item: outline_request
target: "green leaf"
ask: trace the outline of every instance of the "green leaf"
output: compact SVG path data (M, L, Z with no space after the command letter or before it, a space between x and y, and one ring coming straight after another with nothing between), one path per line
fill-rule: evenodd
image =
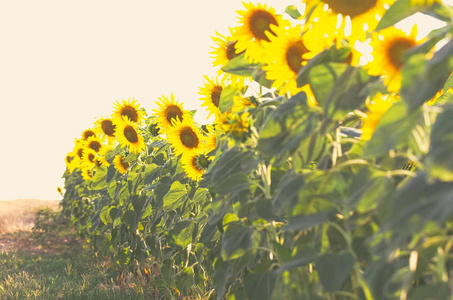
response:
M144 184L147 185L152 183L160 174L161 168L160 170L159 166L153 163L152 163L148 165L147 165L144 172Z
M99 216L100 216L101 221L106 225L109 225L107 224L112 223L112 220L109 213L110 209L115 206L104 206L101 211Z
M330 214L326 211L321 211L314 214L308 215L298 216L291 218L285 228L286 231L295 230L306 230L312 228L325 222L328 220L328 214Z
M221 195L225 194L229 194L238 193L248 189L250 185L250 181L248 177L245 173L241 173L237 174L233 174L228 177L221 180L217 182L215 186L214 185L211 187L214 192Z
M303 187L303 183L304 183L302 174L295 174L293 170L289 170L282 178L278 185L278 189L274 197L273 202L280 206L285 207L294 202L297 201L298 195L299 190Z
M187 190L185 185L180 183L179 181L174 181L170 188L170 189L163 198L164 205L164 209L171 210L172 210L180 206L183 202L183 196L187 195Z
M222 240L221 253L223 260L232 260L240 257L244 255L247 250L251 249L252 245L252 235L254 231L253 227L248 226L244 226L241 222L233 222L228 225L224 233Z
M392 106L382 117L370 141L367 142L363 153L364 157L369 157L384 154L393 149L408 142L408 137L410 137L413 129L417 124L422 116L421 110L416 110L409 112L406 103L402 101L400 101L392 105Z
M326 292L332 293L340 290L354 264L354 259L349 252L342 252L344 253L332 254L327 254L323 255L316 260L316 269L317 269L320 281Z
M326 114L334 119L342 119L350 112L363 106L364 102L368 95L365 91L365 87L373 78L367 72L360 68L353 67L347 64L335 63L316 65L310 72L309 79L313 92L318 103L323 109Z
M298 10L296 6L292 5L290 5L286 7L285 12L286 13L294 19L298 19L302 16Z
M453 108L449 107L445 107L443 112L438 116L432 128L430 148L426 161L430 175L445 181L453 181L453 155L452 151L453 147Z
M186 267L180 272L176 275L175 276L175 280L176 286L180 292L184 295L188 295L189 294L191 289L195 284L195 280L194 276L195 276L193 269L190 267Z
M172 237L176 245L177 245L185 249L188 245L192 243L192 237L195 227L195 223L191 221L183 221L176 224L172 232Z
M408 102L410 110L414 110L430 99L440 90L444 87L447 79L451 74L451 70L453 69L453 40L451 40L434 54L433 58L428 61L427 62L424 54L418 54L411 56L403 68L402 77L403 75L401 93L404 100Z
M271 270L263 273L252 274L254 273L249 273L244 276L244 285L246 293L249 299L254 300L262 300L271 299L274 287L275 282L277 277L275 273Z
M217 162L210 172L211 174L211 185L215 186L223 180L229 177L233 174L241 173L245 173L255 169L258 163L257 159L251 151L242 152L239 148L233 148L221 154Z
M238 88L232 85L229 85L224 88L223 89L220 96L219 109L222 113L223 113L229 110L233 105L233 99L235 95L239 92Z
M91 186L93 190L100 190L106 187L107 187L106 177L107 175L107 167L103 165L96 170L96 171L92 180L92 184Z
M409 0L398 0L392 5L390 7L385 13L377 26L375 31L379 31L382 29L389 27L421 10L421 6L411 5Z
M251 76L255 69L259 64L255 63L251 63L248 59L245 59L245 57L244 53L243 53L239 55L230 60L226 65L221 68L223 72L246 77Z
M280 274L286 271L294 269L300 267L305 266L313 262L317 257L317 252L313 249L311 247L305 246L307 247L302 247L302 248L297 255L287 262L283 264L277 269L277 273Z
M138 220L137 215L134 210L126 210L122 218L122 222L128 226L128 228L132 229L136 229L138 224Z
M428 299L433 300L441 300L450 299L451 295L451 290L448 283L444 282L439 283L433 283L429 285L425 285L419 286L410 292L408 299L415 300L424 300Z

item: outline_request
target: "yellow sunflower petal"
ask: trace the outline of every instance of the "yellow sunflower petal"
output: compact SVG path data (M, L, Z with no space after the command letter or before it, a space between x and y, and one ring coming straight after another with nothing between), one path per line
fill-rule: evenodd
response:
M158 122L164 133L173 127L173 120L177 120L182 121L187 118L190 118L190 115L184 110L182 105L176 100L172 93L169 98L163 96L159 98L160 102L156 102L159 108L154 110L153 110Z
M185 119L182 122L177 119L173 121L174 127L168 132L167 137L169 142L172 146L174 150L175 155L186 154L198 151L202 148L202 140L198 128L196 128L192 120Z
M135 123L140 123L145 120L144 119L144 111L140 109L139 105L135 99L130 100L130 97L127 101L123 100L121 104L119 101L115 101L114 108L114 112L112 115L112 117L120 120L124 120L128 119L131 121Z
M116 142L116 136L115 134L116 130L116 126L114 121L113 118L105 117L101 117L95 121L94 130L96 132L96 136L99 136L102 141L107 140L108 145L114 145Z
M269 42L269 35L275 35L275 32L271 29L271 25L279 26L282 20L281 16L276 14L274 9L271 7L268 8L266 4L259 4L255 5L251 3L243 3L246 10L238 11L240 25L234 28L233 29L233 34L232 39L237 41L236 45L235 45L237 53L245 51L245 58L249 59L253 62L261 62L266 55L263 45L264 42Z
M408 35L402 31L393 27L389 27L377 33L373 33L371 41L373 60L364 66L368 70L369 74L377 76L382 75L385 83L389 92L398 92L401 86L401 73L404 63L404 53L422 42L416 40L416 27L414 27L410 35Z
M126 147L132 152L137 153L141 153L146 147L143 136L140 133L137 127L137 125L130 120L126 119L122 122L116 122L117 128L116 135L117 133L117 138L120 144Z
M206 151L199 152L194 152L183 155L181 159L182 165L184 170L189 178L195 181L199 181L207 168L209 166L210 158L206 155Z
M375 130L378 125L381 118L385 113L391 107L394 102L398 101L398 96L395 94L382 95L381 93L377 93L370 102L367 106L368 110L367 117L363 119L362 124L362 139L367 141L370 140Z
M204 86L199 88L199 95L201 95L200 101L201 99L204 103L200 105L206 107L209 113L208 117L212 115L212 114L216 115L220 113L219 106L221 94L224 87L215 79L210 80L208 76L204 76L205 80Z

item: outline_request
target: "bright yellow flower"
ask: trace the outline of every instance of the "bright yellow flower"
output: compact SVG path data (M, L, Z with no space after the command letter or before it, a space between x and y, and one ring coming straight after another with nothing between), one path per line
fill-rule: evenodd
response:
M91 137L96 137L96 135L94 131L95 130L89 129L85 130L82 134L82 140L84 140L84 141Z
M373 50L372 55L375 58L364 67L368 70L369 74L377 76L382 75L385 83L389 92L398 92L401 86L401 72L404 65L404 53L408 50L420 44L422 42L416 40L416 26L414 26L410 35L406 35L403 31L392 27L387 28L377 33L373 33L370 45L372 46Z
M219 107L220 99L223 87L216 79L211 80L206 76L204 76L205 80L204 86L200 88L198 94L202 96L200 99L204 102L200 106L205 106L209 113L208 117L212 115L212 114L216 115L220 113Z
M65 158L66 167L67 167L69 173L72 173L74 169L78 166L80 159L77 154L75 151L68 153ZM83 151L82 149L81 151Z
M137 124L133 122L126 117L123 122L116 122L117 128L116 133L119 143L128 148L132 152L137 153L141 153L146 147L145 142L144 144L144 139L141 135L137 127Z
M118 101L115 102L114 107L114 112L111 116L116 119L123 120L129 119L131 122L136 123L141 123L144 119L144 111L140 109L139 105L136 100L133 97L131 102L129 97L128 101L124 100L121 103Z
M287 93L294 95L301 91L305 91L310 104L317 104L309 86L297 87L296 79L300 71L310 58L321 52L328 44L323 44L317 41L314 43L304 35L301 36L302 32L300 26L284 29L275 28L276 36L270 36L270 43L265 43L265 48L268 54L266 59L267 65L262 68L266 71L266 78L274 81L272 86L278 89L280 96Z
M189 178L195 181L199 181L209 165L210 159L206 154L206 150L201 152L194 152L183 155L181 159L182 165L184 170Z
M224 36L216 31L216 36L210 38L212 38L216 45L215 47L210 47L214 50L209 54L212 54L213 62L213 66L215 67L219 66L220 68L217 72L219 76L222 76L222 81L229 80L233 85L243 86L246 77L224 72L221 68L230 63L228 62L244 52L237 52L236 47L237 41L230 36Z
M377 93L367 105L368 110L367 117L363 119L362 128L362 139L367 141L370 140L375 130L378 125L381 118L387 111L392 105L392 104L398 100L398 96L396 94L392 94L382 95L381 93Z
M93 150L97 153L98 152L102 149L103 146L100 140L95 137L90 137L84 144L85 147Z
M174 155L187 154L199 151L202 146L202 141L201 137L198 132L198 130L194 125L192 120L185 119L182 122L176 119L177 120L173 121L174 127L171 128L167 134L168 141L172 146L174 150Z
M95 124L94 129L96 133L96 135L100 137L101 141L106 139L108 144L110 145L114 145L116 141L116 137L115 133L116 129L116 126L113 119L111 118L105 117L101 117L101 118L95 121Z
M86 181L88 181L92 179L94 174L93 175L93 171L89 168L82 168L81 170L82 178Z
M81 163L81 168L87 168L91 169L92 168L96 165L95 160L96 162L96 151L90 148L86 147L85 148L83 152Z
M157 121L160 125L163 130L164 131L160 133L166 133L167 130L173 127L173 120L177 120L182 121L186 118L190 118L189 114L184 111L182 104L178 103L173 94L171 94L169 98L163 96L159 98L160 102L155 102L160 108L153 110L157 117Z
M235 140L244 141L250 133L250 129L252 122L249 112L237 113L239 114L227 112L220 117L218 122L216 126L220 130L232 136Z
M396 0L306 0L307 7L305 11L308 12L314 7L309 24L311 33L315 35L328 37L331 43L335 41L339 47L341 42L344 38L348 38L352 45L355 40L365 40L367 32L373 31L376 27L380 19L386 11L386 7L392 4Z
M212 125L206 125L206 134L207 135L203 136L203 142L204 146L203 147L206 151L208 153L216 149L216 145L217 141L216 134L215 130Z
M237 53L245 51L245 58L249 59L253 62L261 62L266 54L263 45L264 42L269 42L269 35L275 35L275 33L271 27L271 25L281 26L280 25L282 19L280 15L276 15L275 10L271 7L267 8L267 4L259 4L255 5L251 3L243 3L246 10L238 11L240 23L240 25L234 28L232 39L237 41L236 45L235 45Z
M62 196L63 196L63 192L61 187L57 187L57 192Z
M230 112L238 112L242 110L247 107L256 107L256 104L251 101L247 98L242 96L237 95L233 97L233 105L230 110L232 111Z
M126 159L120 155L117 155L114 157L113 164L116 170L122 174L125 174L129 168L130 166L130 164L124 160Z

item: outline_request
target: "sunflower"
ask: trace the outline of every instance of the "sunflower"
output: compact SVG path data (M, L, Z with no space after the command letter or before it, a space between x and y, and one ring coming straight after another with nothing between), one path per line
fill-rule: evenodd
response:
M91 137L86 141L87 142L83 145L87 148L94 150L95 152L99 152L102 148L103 146L100 140L95 137Z
M406 35L403 31L392 27L387 28L377 33L373 33L370 45L372 46L373 50L372 54L374 59L364 66L368 71L370 75L382 75L385 83L389 92L398 92L401 85L401 73L404 63L404 53L409 49L423 42L415 39L417 32L415 24L410 35Z
M88 181L92 179L94 174L93 175L93 171L89 168L82 168L81 170L82 178L86 181Z
M223 87L217 80L212 80L205 76L204 77L206 81L203 87L200 87L198 94L202 96L200 99L204 103L200 105L206 107L209 113L208 117L212 115L212 114L216 115L220 113L219 107L221 95Z
M97 156L96 155L96 151L90 148L85 148L83 152L81 164L82 169L83 168L89 168L89 169L93 168L96 164L96 160Z
M233 112L238 112L248 107L256 107L256 104L248 98L238 95L237 95L233 97L233 105L230 110Z
M236 53L239 53L245 50L245 57L253 62L261 62L266 54L263 45L264 42L269 42L269 36L276 35L274 31L271 27L271 25L279 26L282 21L281 16L277 15L272 7L267 8L267 4L259 4L255 5L250 3L243 3L246 10L238 11L240 25L233 29L233 33L232 40L238 41L235 45Z
M375 130L378 125L381 118L385 113L392 105L392 104L398 100L398 96L395 94L390 94L384 95L378 92L367 105L368 110L367 115L363 120L362 125L362 139L367 141L370 140Z
M130 164L124 160L126 159L120 155L116 155L114 158L113 163L114 167L122 174L125 174L129 168L130 166Z
M202 146L202 141L197 129L194 125L193 120L186 120L180 121L177 119L173 121L174 127L171 128L167 135L168 139L174 150L174 155L186 154L198 151Z
M268 54L266 61L267 65L262 68L266 71L266 78L274 81L272 86L278 89L280 96L287 93L294 95L303 90L307 93L307 97L313 105L316 102L310 88L306 86L299 88L296 81L298 75L300 71L310 58L321 52L327 45L319 42L311 43L311 40L306 38L307 35L301 35L301 28L297 26L283 30L276 27L277 36L270 36L271 43L265 43L265 48Z
M84 140L84 141L91 137L96 137L95 131L90 128L91 129L88 129L84 131L83 130L82 136L82 140Z
M137 128L137 125L127 118L125 118L124 121L117 123L117 130L116 132L118 141L124 146L125 146L132 152L137 153L141 153L146 147L144 140Z
M181 159L182 165L185 172L189 178L195 181L199 181L207 168L208 168L210 161L210 157L206 155L206 151L202 151L200 152L196 152L184 154Z
M251 133L250 128L252 124L252 120L250 116L249 112L237 113L239 114L227 112L222 115L217 124L216 127L220 130L231 136L238 141L244 141Z
M106 117L102 117L98 119L95 122L94 130L95 130L97 136L99 136L102 140L106 139L108 144L110 145L114 145L116 140L115 131L116 133L116 126L114 120L111 118Z
M63 196L63 192L61 187L57 187L57 192L62 196Z
M107 152L113 150L111 147L107 146L103 146L102 148L97 155L95 159L95 163L97 167L104 165L108 166L111 164L107 161L106 156Z
M125 100L121 103L118 101L115 102L114 107L114 112L112 115L113 118L121 120L125 120L128 119L134 123L141 123L144 119L144 111L139 108L139 106L134 98L133 97L131 102L129 99L127 101Z
M65 158L66 166L69 173L72 173L77 166L79 165L80 159L75 151L68 153Z
M311 27L310 32L315 35L328 37L331 43L335 41L339 47L341 42L345 37L349 39L352 45L355 40L365 40L367 31L373 31L376 27L380 19L385 12L387 7L392 4L395 0L306 0L306 12L310 12L313 8L310 18L311 22L306 23Z
M182 106L175 98L172 93L169 98L163 96L159 98L160 102L156 102L160 109L153 110L157 117L157 121L160 125L164 132L165 131L173 127L173 120L177 120L182 121L186 118L189 118L189 113L185 112Z
M219 66L220 68L217 72L219 76L222 76L222 82L228 80L234 85L243 86L246 78L250 77L246 77L224 72L222 69L225 66L233 59L245 51L239 52L238 53L236 47L237 41L230 36L224 36L216 31L216 36L211 37L216 45L215 47L210 47L214 50L209 54L212 54L213 62L213 66L215 67ZM232 31L230 28L230 32L232 35Z

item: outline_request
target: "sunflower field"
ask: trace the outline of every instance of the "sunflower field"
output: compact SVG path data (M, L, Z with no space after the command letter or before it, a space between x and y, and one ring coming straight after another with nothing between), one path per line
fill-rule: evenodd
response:
M65 183L62 202L63 212L95 251L110 256L120 275L133 274L141 283L136 289L145 298L162 299L452 299L453 285L453 7L436 0L306 0L279 13L265 4L245 3L228 35L215 33L210 55L219 72L213 77L205 76L199 91L201 104L210 112L209 121L196 123L193 112L184 109L182 101L173 95L159 97L156 110L147 113L134 98L115 102L112 115L100 117L76 139L73 151L66 155ZM395 23L418 12L429 15L445 23L424 38L418 38L416 25L408 32L395 28Z

